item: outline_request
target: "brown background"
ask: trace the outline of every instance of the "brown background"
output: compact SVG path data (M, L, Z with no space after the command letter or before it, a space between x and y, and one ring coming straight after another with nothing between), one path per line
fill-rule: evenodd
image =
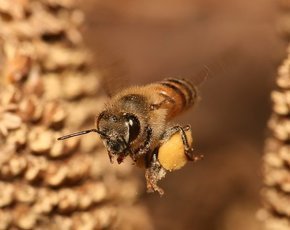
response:
M182 76L196 78L205 65L210 68L209 78L201 87L202 100L196 108L189 111L177 120L181 123L190 123L193 129L197 150L205 155L205 160L194 165L189 164L182 170L169 174L161 184L167 193L161 198L156 194L143 194L143 201L152 215L156 229L174 229L221 230L258 229L258 223L254 217L259 206L259 189L261 185L261 158L263 151L263 142L266 135L266 123L270 113L270 91L273 86L275 71L285 54L285 45L277 34L278 10L276 1L258 0L254 1L224 0L219 1L209 0L150 0L144 1L120 0L95 1L91 0L81 3L87 14L86 41L92 49L96 58L96 66L110 70L110 77L115 79L115 83L129 79L132 84L152 82L169 76Z

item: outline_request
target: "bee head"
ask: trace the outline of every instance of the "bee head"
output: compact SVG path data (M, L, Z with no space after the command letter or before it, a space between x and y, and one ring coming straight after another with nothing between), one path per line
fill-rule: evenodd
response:
M126 113L114 114L107 111L103 111L97 118L96 123L97 128L93 129L85 130L74 133L69 134L58 138L57 140L64 140L73 137L86 134L91 132L95 132L99 134L107 148L111 162L114 155L117 156L118 163L121 163L126 156L132 153L131 147L131 143L137 138L139 134L141 129L139 120L134 114Z
M120 164L127 155L132 153L131 147L131 143L137 138L139 134L141 129L139 120L134 114L128 113L119 113L117 114L106 111L104 111L97 117L96 124L97 130L99 130L101 134L100 135L104 142L106 146L109 153L110 159L114 154L118 157L117 159Z

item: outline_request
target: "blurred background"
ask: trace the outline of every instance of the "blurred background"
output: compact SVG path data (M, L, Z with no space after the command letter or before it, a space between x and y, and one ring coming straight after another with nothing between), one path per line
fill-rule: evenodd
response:
M145 1L119 0L96 1L88 0L81 4L87 15L85 34L86 42L94 53L96 66L109 70L108 76L116 82L131 82L127 84L143 84L171 76L180 76L195 79L206 73L204 65L208 67L208 79L200 86L201 101L197 106L178 118L179 123L192 125L197 152L204 154L204 160L195 164L189 164L181 170L168 174L161 184L166 193L161 199L158 194L144 194L142 202L146 204L151 215L156 229L198 229L202 230L259 229L256 213L260 206L259 190L261 185L261 159L264 139L267 134L266 125L270 112L270 91L273 86L276 69L284 56L286 45L282 41L277 30L277 19L279 10L275 1L205 0L149 0Z

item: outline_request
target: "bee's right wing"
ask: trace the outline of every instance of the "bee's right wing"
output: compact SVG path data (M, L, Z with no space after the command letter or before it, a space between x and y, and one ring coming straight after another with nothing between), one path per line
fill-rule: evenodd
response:
M227 72L229 68L232 64L234 59L233 57L235 57L236 49L235 47L230 47L215 58L211 60L210 60L209 64L204 64L196 74L192 74L194 75L188 78L194 85L198 87L202 85L206 80L212 78L218 74L223 74Z
M101 68L102 80L102 84L104 92L110 97L114 96L116 93L130 85L130 79L126 70L122 62L120 61L115 61L115 62L108 64L104 67Z

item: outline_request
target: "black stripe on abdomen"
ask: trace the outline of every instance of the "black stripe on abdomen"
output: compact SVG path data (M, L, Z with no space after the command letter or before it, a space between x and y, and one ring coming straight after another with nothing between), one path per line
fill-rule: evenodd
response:
M186 105L188 106L192 104L196 98L197 96L197 92L193 85L187 81L183 79L171 78L165 80L172 82L179 85L185 90L188 98L186 101L187 102Z
M181 98L182 103L182 107L185 107L187 103L187 101L186 96L185 96L183 91L178 87L174 84L173 84L169 81L165 80L165 81L160 82L160 84L171 89L175 91L175 93L179 95Z

